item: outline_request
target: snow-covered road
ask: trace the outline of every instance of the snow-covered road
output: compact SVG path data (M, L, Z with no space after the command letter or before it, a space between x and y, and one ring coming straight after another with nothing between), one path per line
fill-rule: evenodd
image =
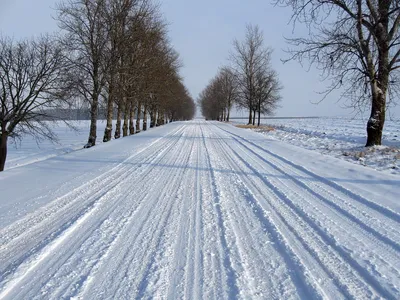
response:
M276 141L269 140L263 135L216 122L194 121L174 123L83 151L78 151L0 173L0 299L133 299L146 298L179 299L342 299L347 298L368 299L373 298L400 299L400 182L398 178Z

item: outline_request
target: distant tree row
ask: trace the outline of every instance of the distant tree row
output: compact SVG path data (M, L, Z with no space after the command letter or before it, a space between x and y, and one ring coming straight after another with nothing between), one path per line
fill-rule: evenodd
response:
M112 120L117 119L114 138L133 134L170 121L193 119L195 112L195 104L184 85L178 72L181 64L177 53L171 46L166 33L166 25L162 18L156 5L150 0L63 0L56 7L58 24L61 30L56 36L44 35L39 38L16 41L8 37L0 37L0 172L4 169L7 153L7 143L10 138L18 138L28 133L38 138L57 139L48 120L63 120L57 112L75 108L90 107L90 129L88 141L85 147L93 147L96 143L96 136L98 113L101 107L106 108L107 123L103 138L104 143L111 140L113 128ZM139 127L143 117L143 128ZM71 116L66 113L65 120Z
M223 121L229 121L230 117L230 111L234 104L238 103L239 93L237 79L231 68L225 67L219 71L216 77L212 79L208 85L200 94L200 102L202 114L208 119Z
M200 93L199 102L203 116L207 119L225 121L229 121L231 109L235 106L241 109L246 109L249 113L248 124L255 125L257 120L257 125L260 125L261 115L271 115L277 107L277 105L281 98L280 93L282 87L280 83L276 72L271 65L271 59L272 49L264 45L263 34L258 26L247 25L246 34L244 41L239 41L235 39L233 43L233 52L231 55L231 65L221 68L218 73L210 82L204 90Z

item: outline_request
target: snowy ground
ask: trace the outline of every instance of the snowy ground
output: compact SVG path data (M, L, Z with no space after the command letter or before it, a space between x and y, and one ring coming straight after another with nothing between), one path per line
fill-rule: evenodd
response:
M179 299L349 299L400 299L400 181L397 177L266 138L261 134L214 122L193 121L173 123L89 149L68 153L0 173L0 299L133 299L146 298Z
M53 129L58 138L57 142L52 142L48 140L43 140L37 141L31 136L26 135L20 140L10 140L5 168L5 169L9 169L18 167L45 160L49 158L82 149L87 142L89 133L90 123L89 121L74 121L70 123L76 129L74 130L62 123L52 123ZM97 124L97 138L96 143L101 145L103 137L106 121L100 119ZM116 121L113 121L113 135L114 133ZM140 125L142 127L143 121L141 120Z
M311 150L315 150L323 154L329 155L346 160L351 162L383 171L389 174L395 174L400 175L400 119L390 119L386 121L383 136L383 146L372 147L368 149L364 147L366 140L366 120L346 118L300 118L296 119L270 119L262 120L263 125L271 126L274 130L265 128L253 129L254 131L266 134L268 138L287 142L294 145ZM233 123L246 123L248 120L233 120Z

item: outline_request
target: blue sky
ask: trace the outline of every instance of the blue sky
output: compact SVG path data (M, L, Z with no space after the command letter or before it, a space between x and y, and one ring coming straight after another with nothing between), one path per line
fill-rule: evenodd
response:
M312 104L322 98L317 92L323 90L326 83L320 81L319 71L312 69L308 71L296 62L282 63L281 59L287 57L283 51L287 46L284 37L293 37L293 27L288 23L291 13L290 9L281 7L274 7L269 0L205 0L199 1L177 0L160 0L161 9L169 24L171 42L180 54L184 65L181 72L184 77L185 83L193 97L197 98L198 94L216 73L219 67L228 63L229 54L232 49L232 42L234 38L243 39L246 24L259 25L264 32L265 44L273 48L273 66L279 74L283 86L281 107L276 112L276 116L321 116L356 115L351 109L343 109L344 102L338 102L339 93L332 94L319 105ZM12 35L17 38L37 35L43 32L52 32L57 31L57 23L51 18L55 14L52 9L58 1L52 0L0 0L0 31L6 35ZM391 115L400 117L400 107L391 110ZM299 27L295 31L295 35L307 33Z

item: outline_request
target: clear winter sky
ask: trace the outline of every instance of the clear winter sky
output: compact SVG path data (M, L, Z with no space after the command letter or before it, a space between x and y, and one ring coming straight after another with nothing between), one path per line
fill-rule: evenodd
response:
M188 0L160 0L161 9L170 25L170 36L172 43L181 56L184 66L181 72L184 77L185 83L195 100L199 93L216 73L219 67L228 63L229 54L232 49L232 42L234 38L243 39L246 24L259 25L264 33L266 45L274 48L273 59L273 66L279 74L283 86L281 108L276 112L276 116L321 116L354 115L352 110L342 108L344 103L337 103L338 97L337 93L330 96L319 105L311 104L321 99L321 95L315 93L322 90L326 84L320 81L319 71L314 69L307 72L307 68L302 68L296 61L284 64L279 60L288 56L282 51L288 47L283 37L291 37L293 28L289 21L291 13L289 8L274 7L269 0L202 0L198 1ZM57 31L57 24L52 18L55 14L53 9L57 0L0 0L0 30L3 35L11 35L16 38L27 37L45 32L52 32ZM400 117L400 105L391 110L391 116ZM305 29L297 28L295 34L306 34Z

